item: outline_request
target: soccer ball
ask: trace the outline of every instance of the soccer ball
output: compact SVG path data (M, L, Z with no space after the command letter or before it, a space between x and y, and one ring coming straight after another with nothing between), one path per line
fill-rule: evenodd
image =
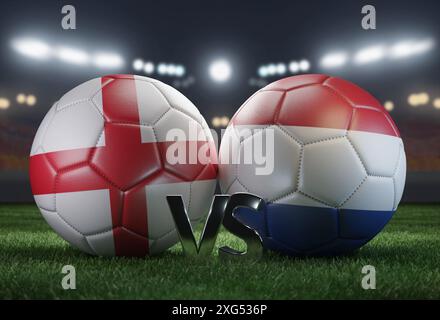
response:
M65 94L48 112L37 131L30 154L30 179L35 201L47 223L64 239L74 246L89 254L108 256L143 256L162 252L177 242L178 238L165 195L177 194L182 196L192 223L196 223L208 211L215 188L217 171L216 151L212 146L213 138L206 122L195 106L183 95L168 85L150 78L128 75L112 75L87 81ZM191 126L199 131L195 142L199 148L208 145L207 162L169 164L166 155L168 147L176 142L168 140L167 132L177 128L186 134ZM186 144L188 140L178 142Z
M396 126L390 116L377 100L364 90L345 80L324 75L314 74L290 77L274 82L261 89L245 102L232 119L222 139L219 155L219 179L223 193L249 192L264 198L268 204L264 210L258 214L247 209L236 210L236 217L259 233L266 248L295 256L344 254L359 248L373 238L391 218L399 203L404 187L406 172L406 160L403 144ZM273 170L266 174L262 171L261 160L246 163L246 150L255 150L260 143L268 158L273 153Z

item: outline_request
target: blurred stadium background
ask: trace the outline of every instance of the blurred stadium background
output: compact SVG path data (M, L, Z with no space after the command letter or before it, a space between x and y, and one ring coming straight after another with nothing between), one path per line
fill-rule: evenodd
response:
M188 1L184 2L122 1L15 1L3 0L0 8L0 202L32 202L28 178L28 156L33 137L43 116L55 101L70 89L91 78L114 73L133 73L154 77L176 87L193 101L213 127L221 129L247 97L269 82L290 75L304 73L324 73L345 78L358 84L372 93L385 105L398 125L405 145L408 162L408 176L403 200L409 202L438 202L440 193L440 65L439 53L440 27L438 14L440 7L439 1L330 1ZM377 11L377 29L366 31L361 28L361 7L366 4L374 4ZM61 7L66 4L75 5L77 18L77 30L62 30L61 25Z

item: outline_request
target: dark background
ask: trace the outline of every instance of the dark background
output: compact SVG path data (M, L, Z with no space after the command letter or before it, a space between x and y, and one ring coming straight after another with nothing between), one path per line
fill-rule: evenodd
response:
M436 1L217 1L210 0L199 1L2 1L0 6L0 96L11 100L11 107L0 111L0 202L32 201L27 175L27 158L34 135L42 118L53 103L67 91L86 80L108 73L135 73L131 62L138 57L158 63L169 62L184 64L187 76L195 80L191 86L178 89L192 100L209 122L215 116L232 116L237 109L258 87L249 85L249 79L258 77L257 70L260 65L272 62L286 62L306 58L311 62L311 73L326 73L353 81L369 91L382 102L389 100L394 101L395 109L390 113L400 129L405 145L409 169L404 201L438 201L440 192L440 110L433 107L432 100L440 97L439 21L440 3ZM18 37L35 37L52 44L60 44L92 51L116 51L125 59L124 67L114 70L103 70L93 67L74 66L54 60L40 61L23 56L12 50L11 41ZM338 50L354 52L363 47L376 44L391 44L401 40L432 38L435 42L434 49L425 54L397 61L381 61L362 66L347 65L339 69L323 70L318 61L328 52ZM230 81L221 84L213 82L208 75L209 63L218 58L227 59L232 64L233 73ZM377 12L377 29L366 31L361 28L361 7L366 4L375 5ZM67 4L75 5L77 18L77 30L62 30L61 25L61 7ZM407 102L409 94L427 91L431 101L426 105L413 108ZM19 92L33 93L37 98L36 106L30 107L17 104L15 98ZM151 75L173 85L176 78ZM270 82L277 78L263 79Z

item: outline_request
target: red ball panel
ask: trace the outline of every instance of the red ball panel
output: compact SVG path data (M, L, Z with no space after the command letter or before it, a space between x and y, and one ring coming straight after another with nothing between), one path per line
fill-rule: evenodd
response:
M284 92L270 91L261 91L256 94L245 103L235 115L232 120L234 125L253 125L272 124L277 109L283 98Z
M126 190L151 175L158 171L162 168L159 152L156 143L142 143L141 140L139 125L131 125L115 124L105 123L106 146L101 148L96 148L91 158L91 163L104 175L122 190Z
M279 113L277 123L284 125L317 127L343 129L347 129L349 124L352 112L352 108L345 100L330 89L320 85L310 85L312 86L302 87L288 92Z
M353 105L358 106L368 106L376 108L379 110L385 110L378 100L369 93L363 89L356 85L350 82L340 78L335 78L333 77L326 80L324 84L334 89L341 95L350 101Z
M391 123L383 112L374 109L356 108L354 113L350 125L350 130L371 132L400 137L399 132L395 128L394 123Z
M297 87L313 84L318 84L323 82L329 76L320 74L305 74L307 75L294 76L285 78L274 82L270 84L263 88L263 90L285 90L283 91L291 90Z

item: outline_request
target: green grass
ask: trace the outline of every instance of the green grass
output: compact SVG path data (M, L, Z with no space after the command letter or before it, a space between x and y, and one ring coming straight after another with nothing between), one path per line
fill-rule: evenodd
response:
M75 250L57 236L42 219L34 205L2 205L0 209L0 298L76 299L81 298L99 299L103 298L120 299L218 299L324 299L440 298L440 205L402 205L390 223L376 238L352 256L332 258L293 259L272 255L256 263L236 260L224 261L214 256L208 260L183 258L179 246L160 256L140 259L92 257ZM61 267L67 264L75 265L77 275L77 290L63 290L61 286ZM377 290L363 290L361 286L361 268L365 265L376 266L377 280ZM224 231L217 240L217 245L244 246L240 241Z

